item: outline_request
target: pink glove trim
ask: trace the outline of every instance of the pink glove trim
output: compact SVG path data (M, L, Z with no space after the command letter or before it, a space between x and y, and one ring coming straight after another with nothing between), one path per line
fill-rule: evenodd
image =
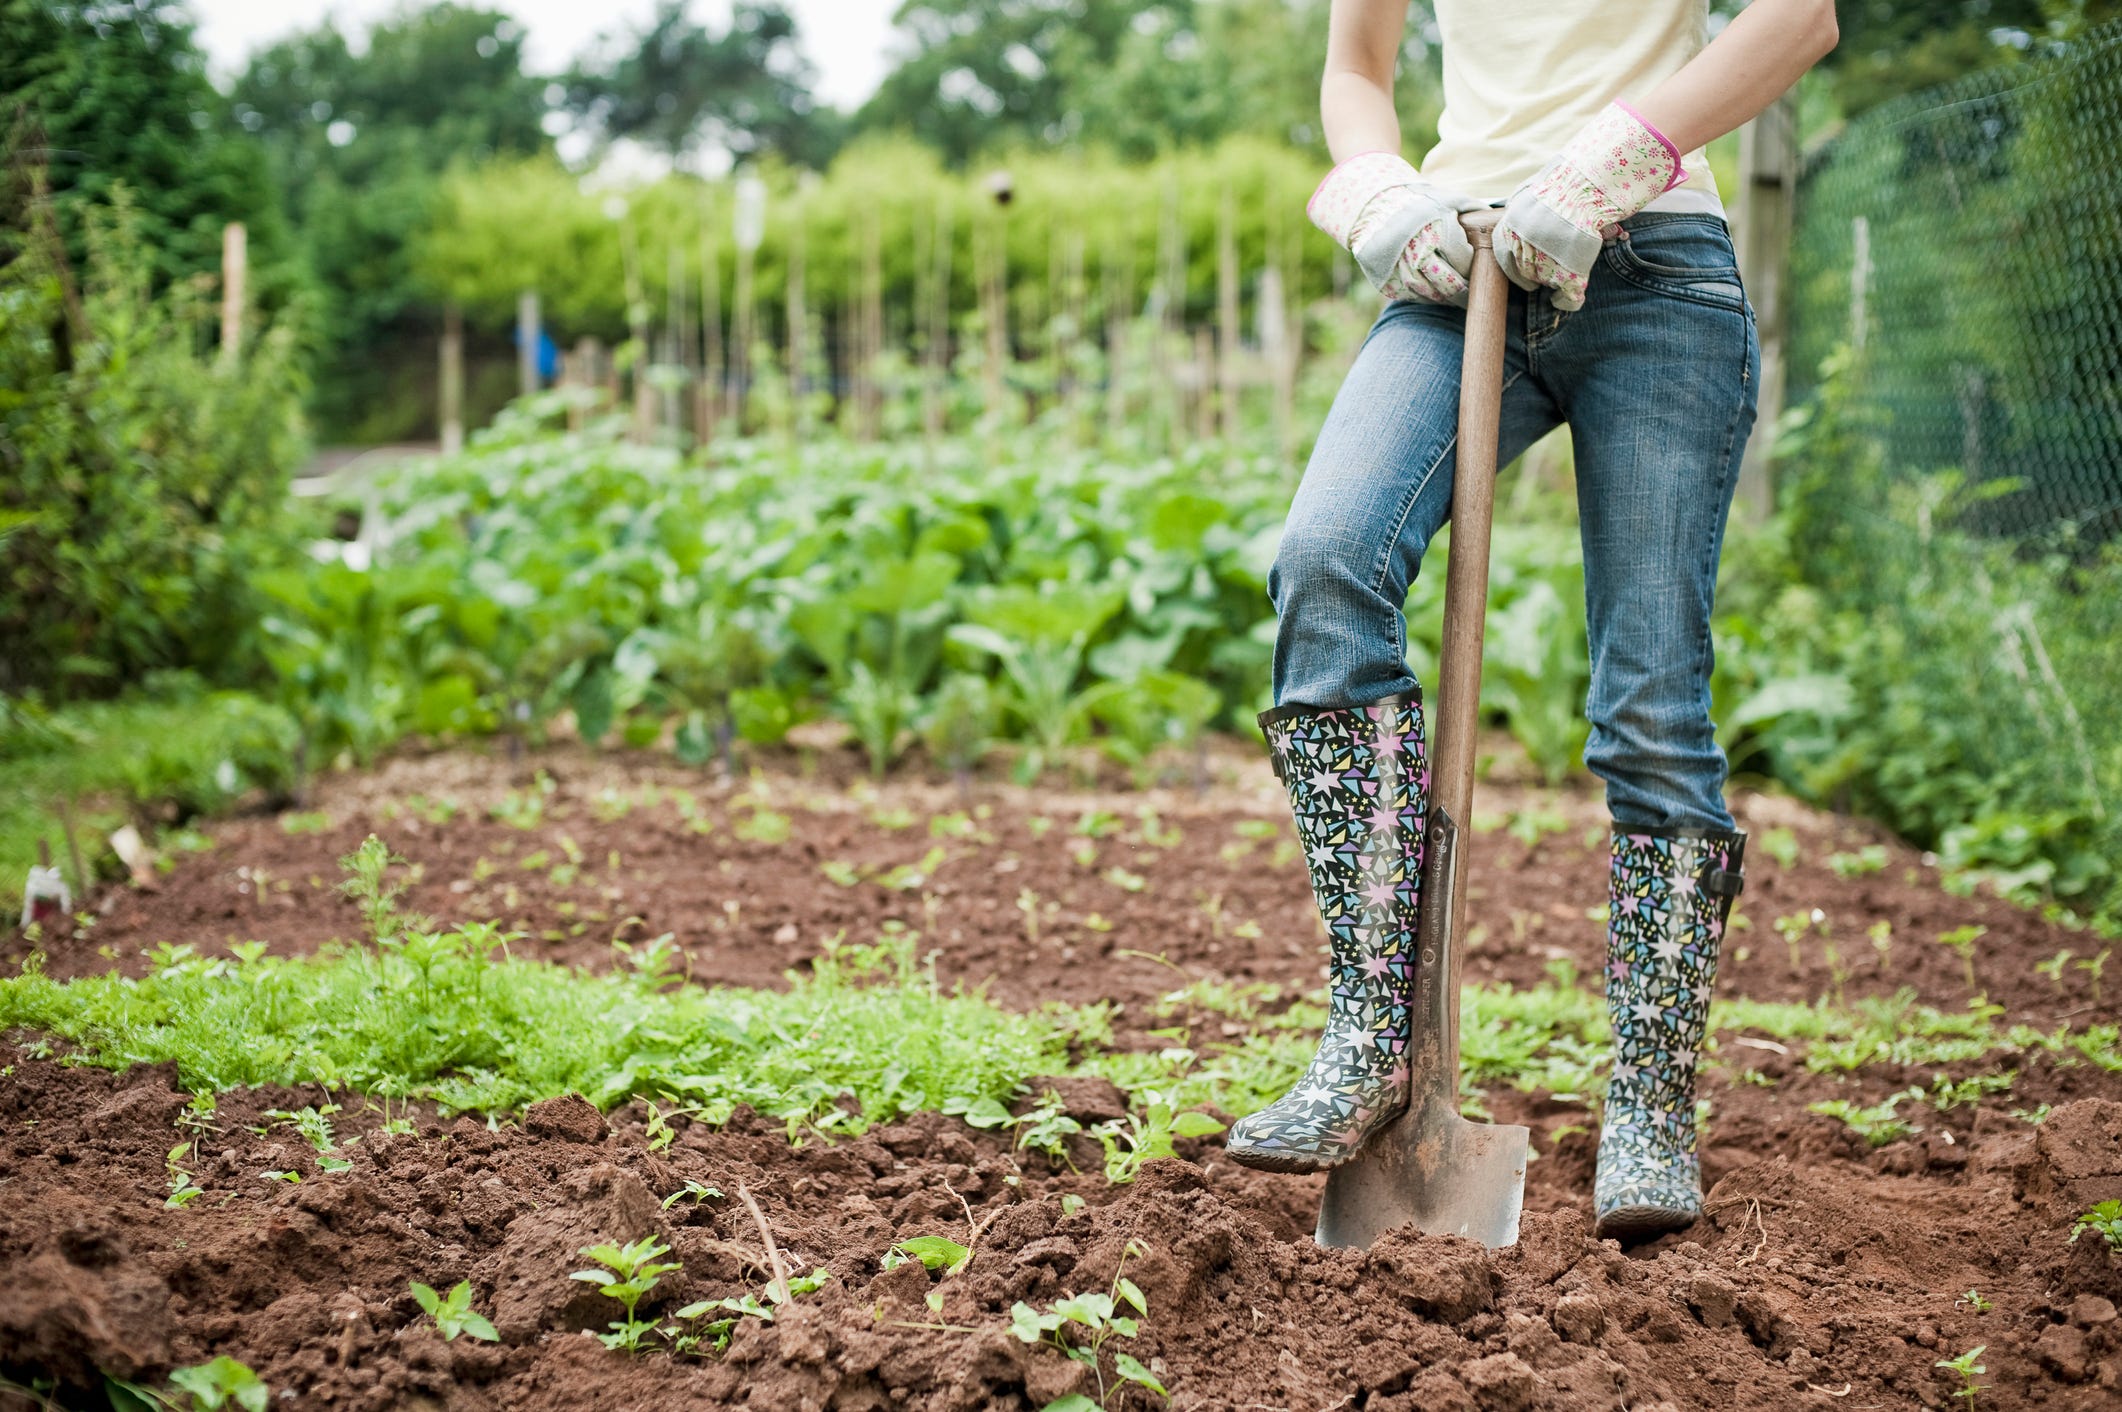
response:
M1630 104L1617 98L1613 104L1630 116L1664 147L1671 157L1673 164L1673 173L1663 190L1668 191L1683 183L1688 176L1681 153L1671 141Z
M1400 154L1383 149L1370 149L1353 155L1336 164L1321 180L1307 201L1306 210L1307 218L1315 221L1314 210L1321 192L1349 165L1370 156L1382 155L1398 157Z

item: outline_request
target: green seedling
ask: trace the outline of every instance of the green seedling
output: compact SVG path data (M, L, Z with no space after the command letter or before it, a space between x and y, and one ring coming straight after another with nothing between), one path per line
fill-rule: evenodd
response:
M1026 1345L1049 1345L1071 1360L1091 1369L1099 1392L1094 1401L1078 1393L1048 1404L1042 1412L1081 1412L1083 1408L1104 1409L1112 1396L1132 1384L1168 1398L1170 1393L1139 1360L1116 1349L1112 1361L1114 1382L1108 1383L1103 1350L1114 1336L1132 1340L1140 1333L1140 1319L1147 1317L1146 1299L1139 1287L1123 1275L1127 1258L1144 1253L1140 1243L1130 1240L1124 1248L1109 1291L1070 1295L1052 1302L1043 1312L1020 1300L1011 1307L1011 1333ZM1124 1304L1135 1311L1134 1317L1118 1312Z
M829 1269L821 1268L808 1275L788 1277L785 1293L779 1280L768 1283L758 1294L748 1293L735 1298L697 1301L676 1311L674 1317L694 1326L688 1333L674 1323L659 1330L677 1355L698 1356L704 1349L718 1354L726 1350L732 1333L740 1317L754 1317L771 1324L778 1310L801 1296L815 1291L834 1276ZM713 1319L703 1324L698 1321L714 1313L726 1313L729 1317Z
M1063 1163L1075 1170L1067 1155L1067 1139L1083 1132L1082 1124L1067 1113L1064 1103L1050 1088L1042 1096L1040 1101L1016 1121L1018 1128L1016 1149L1040 1152L1051 1161Z
M309 835L323 833L331 827L331 821L328 815L321 811L283 813L280 819L281 829L289 836Z
M2010 1116L2031 1126L2037 1126L2046 1120L2052 1111L2052 1104L2044 1102L2031 1109L2015 1108L2010 1111Z
M190 1395L195 1412L213 1412L229 1406L240 1408L245 1412L267 1412L271 1398L270 1389L248 1365L224 1355L203 1364L175 1369L170 1376L170 1382L177 1390Z
M691 1199L696 1205L702 1201L725 1199L725 1195L720 1189L694 1179L687 1179L683 1187L664 1199L661 1204L663 1209L669 1209L682 1200Z
M1876 844L1866 846L1855 852L1837 852L1829 856L1828 865L1837 877L1845 879L1876 874L1884 871L1889 859L1888 849L1883 845Z
M1089 839L1079 839L1069 846L1068 852L1071 859L1077 866L1086 869L1095 868L1099 855L1097 844Z
M2090 997L2093 1005L2098 1006L2102 1003L2101 992L2104 967L2111 954L2111 948L2104 948L2096 956L2077 961L2074 968L2087 974L2090 985Z
M1028 945L1035 948L1039 945L1039 910L1041 899L1036 891L1027 888L1020 889L1015 905L1024 918L1023 924Z
M1059 1198L1064 1219L1073 1217L1085 1208L1087 1201L1084 1197L1073 1193L1065 1193Z
M1973 1412L1978 1394L1982 1387L1975 1379L1986 1372L1986 1366L1976 1361L1986 1351L1986 1345L1978 1345L1952 1359L1936 1361L1935 1367L1953 1372L1961 1379L1961 1386L1952 1393L1955 1398L1964 1399L1969 1412Z
M453 1341L461 1335L468 1335L477 1341L499 1342L498 1333L491 1321L471 1308L473 1292L469 1281L461 1281L444 1296L428 1285L413 1280L409 1285L412 1295L423 1311L433 1322L445 1341Z
M898 864L878 875L875 880L880 886L893 891L915 891L924 887L936 871L947 859L946 850L939 845L929 849L917 863Z
M391 853L378 837L371 833L355 852L339 859L339 867L349 875L339 886L339 891L353 899L360 909L370 943L379 946L416 920L400 913L397 904L408 884L404 881L389 882L387 875L392 866L404 864L406 860Z
M1118 831L1122 821L1116 813L1101 809L1087 809L1080 815L1072 830L1076 834L1093 839L1103 839Z
M1130 871L1116 864L1108 868L1103 875L1106 881L1127 892L1140 893L1146 888L1147 880L1144 875Z
M1877 1105L1865 1107L1848 1100L1832 1100L1808 1104L1809 1111L1838 1119L1857 1133L1872 1147L1880 1147L1921 1131L1915 1125L1898 1117L1896 1111L1903 1101L1925 1098L1925 1091L1919 1088L1911 1088L1890 1096Z
M829 880L841 887L854 887L863 879L858 866L845 860L833 859L820 863L820 870Z
M1955 951L1961 959L1965 984L1971 992L1977 985L1974 968L1974 947L1977 940L1986 934L1987 927L1979 925L1967 925L1942 934L1935 939L1939 944Z
M2048 978L2055 987L2060 990L2063 983L2063 969L2075 954L2070 948L2063 948L2047 961L2036 963L2033 968L2035 972Z
M645 1102L648 1114L644 1127L644 1134L650 1152L659 1152L668 1148L677 1136L676 1130L670 1126L670 1120L679 1117L699 1119L705 1110L697 1105L680 1105L666 1114L653 1102ZM663 963L664 957L660 953L652 958L647 954L656 949L652 943L642 954L634 957L637 968L645 961L655 964Z
M166 1158L166 1168L169 1175L170 1193L165 1202L165 1209L182 1209L204 1192L195 1184L191 1173L180 1165L193 1153L194 1143L192 1139L187 1139L172 1148Z
M1506 828L1508 833L1529 849L1536 847L1545 836L1567 832L1569 819L1562 810L1550 803L1539 806L1510 811Z
M1960 1106L1976 1106L1982 1099L2010 1092L2017 1076L2017 1070L2012 1070L1999 1074L1980 1074L1956 1081L1943 1074L1935 1074L1933 1089L1929 1102L1936 1111L1943 1113Z
M606 1243L581 1249L578 1253L603 1267L573 1272L568 1278L597 1285L599 1294L616 1300L625 1312L622 1319L609 1322L610 1334L597 1335L607 1349L642 1352L644 1337L657 1331L656 1321L636 1318L638 1302L656 1287L663 1275L681 1270L681 1263L661 1261L670 1250L652 1236L624 1245Z
M1867 935L1878 959L1879 970L1883 973L1889 970L1893 930L1891 922L1885 919L1878 919L1867 930Z
M880 1262L882 1269L891 1269L914 1260L930 1271L941 1271L947 1275L958 1273L970 1263L974 1253L972 1248L943 1237L925 1236L900 1241L887 1251Z
M1175 1155L1174 1139L1205 1136L1222 1131L1224 1126L1200 1111L1179 1112L1165 1096L1154 1090L1143 1090L1144 1108L1139 1112L1095 1126L1090 1131L1104 1149L1106 1176L1111 1183L1132 1182L1145 1162Z
M1183 832L1177 825L1164 823L1156 810L1146 805L1138 808L1137 815L1140 839L1147 846L1162 849L1174 848L1183 840Z
M1994 1308L1993 1302L1982 1296L1978 1290L1971 1288L1959 1297L1955 1304L1966 1304L1979 1314L1986 1314Z
M789 816L763 806L753 807L747 817L733 825L733 832L738 839L770 846L785 844L792 835L792 821Z
M1765 831L1761 836L1759 846L1763 852L1776 861L1780 867L1787 870L1795 866L1801 853L1794 831L1786 827L1776 827Z
M2100 1236L2111 1250L2122 1250L2122 1200L2110 1199L2100 1202L2079 1216L2072 1227L2070 1242L2075 1244L2081 1235L2089 1231Z
M1802 973L1802 940L1815 931L1824 937L1828 934L1827 918L1823 911L1816 907L1807 912L1797 912L1776 919L1773 925L1775 931L1785 940L1789 955L1789 964L1792 975Z

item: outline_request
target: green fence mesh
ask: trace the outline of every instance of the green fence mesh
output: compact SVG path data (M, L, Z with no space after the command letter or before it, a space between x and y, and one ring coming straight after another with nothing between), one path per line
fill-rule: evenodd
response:
M1805 175L1793 261L1795 304L1791 366L1800 378L1816 373L1830 349L1844 342L1862 350L1863 393L1890 470L1928 471L1951 466L1992 489L1978 526L1996 534L2069 533L2107 538L2122 532L2122 116L2122 27L2108 27L2080 43L1910 97L1863 116L1816 155Z
M2080 911L2122 917L2122 148L2122 26L2111 26L1863 115L1810 156L1801 180L1792 253L1789 370L1800 422L1780 461L1794 557L1828 612L1818 630L1852 689L1838 717L1786 766L2025 895L2061 899Z

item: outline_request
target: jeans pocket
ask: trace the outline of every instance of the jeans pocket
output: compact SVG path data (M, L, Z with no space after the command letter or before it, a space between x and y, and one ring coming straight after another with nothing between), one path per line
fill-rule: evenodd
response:
M1618 238L1606 245L1603 258L1608 269L1629 283L1646 290L1743 313L1749 312L1733 247L1720 222L1703 220L1662 222L1637 229L1624 229Z

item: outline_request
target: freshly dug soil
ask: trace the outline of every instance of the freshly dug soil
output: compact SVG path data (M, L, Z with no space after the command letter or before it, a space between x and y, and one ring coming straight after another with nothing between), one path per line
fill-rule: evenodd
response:
M493 1129L467 1118L386 1136L372 1111L335 1118L351 1169L322 1174L305 1142L264 1113L328 1100L317 1090L227 1094L194 1172L205 1192L182 1211L162 1206L183 1096L167 1067L110 1075L33 1057L18 1034L0 1100L0 1376L66 1380L66 1406L93 1406L99 1370L149 1380L224 1352L255 1367L285 1406L376 1409L1021 1408L1096 1387L1081 1366L1009 1335L1009 1307L1109 1287L1123 1262L1150 1305L1130 1352L1172 1388L1172 1408L1633 1409L1951 1407L1958 1379L1935 1364L1983 1344L1980 1408L2122 1406L2122 1258L2068 1230L2092 1202L2122 1195L2122 1077L2029 1056L2011 1093L1921 1119L1922 1133L1876 1150L1806 1106L1827 1096L1874 1102L1933 1073L1873 1066L1847 1082L1809 1073L1782 1046L1727 1044L1705 1079L1709 1214L1695 1229L1631 1251L1588 1239L1593 1131L1583 1108L1537 1094L1493 1093L1490 1108L1535 1130L1522 1242L1503 1253L1406 1233L1365 1252L1322 1251L1307 1238L1321 1182L1239 1170L1204 1139L1125 1186L1107 1185L1086 1139L1074 1172L938 1115L802 1148L748 1113L650 1152L641 1114L555 1100ZM699 983L775 984L838 930L864 940L888 917L920 930L943 970L1013 1005L1115 999L1121 1044L1162 1044L1151 1003L1193 976L1316 985L1316 928L1274 783L1248 756L1218 754L1209 790L1069 792L854 782L839 758L730 783L652 761L561 752L517 765L469 752L407 758L319 783L320 821L231 820L148 891L114 887L95 899L96 926L45 944L54 974L139 968L148 945L254 939L294 952L355 931L333 862L373 830L422 870L409 903L446 919L499 918L540 939L517 951L604 965L612 938L675 934ZM2014 1020L2049 1028L2117 1018L2087 972L2035 973L2034 962L2099 946L1995 900L1947 896L1915 854L1860 825L1746 794L1742 823L1792 831L1799 857L1786 869L1757 847L1721 992L1770 999L1885 996L1904 986L1947 1010L1969 1000L1961 959L1933 938L1973 923L1976 984ZM1531 845L1499 828L1476 838L1477 978L1532 983L1557 961L1597 968L1604 864L1597 799L1494 779L1481 788L1482 812L1548 824ZM683 1263L644 1306L665 1318L687 1303L757 1292L773 1275L766 1240L739 1195L753 1196L789 1268L836 1276L768 1323L743 1318L722 1358L626 1357L585 1337L619 1312L571 1274L585 1245L658 1234ZM502 1342L440 1341L407 1289L470 1279ZM976 1249L958 1275L881 1264L896 1240L944 1235ZM517 829L487 813L542 768L556 783L534 828ZM1084 1118L1111 1116L1117 1092L1080 1079L1057 1086ZM1883 842L1884 869L1843 879L1827 860ZM789 821L784 842L737 837L763 809ZM1794 953L1770 923L1819 909ZM970 832L931 837L930 818L964 810ZM1073 832L1088 810L1115 816L1105 838ZM693 1179L723 1195L661 1205ZM906 891L878 879L902 865L924 876ZM1886 955L1866 938L1876 920L1893 926ZM463 806L443 824L414 797ZM2009 1113L2055 1104L2038 1128ZM1210 1042L1221 1016L1189 1016ZM1157 1406L1132 1390L1108 1406Z

